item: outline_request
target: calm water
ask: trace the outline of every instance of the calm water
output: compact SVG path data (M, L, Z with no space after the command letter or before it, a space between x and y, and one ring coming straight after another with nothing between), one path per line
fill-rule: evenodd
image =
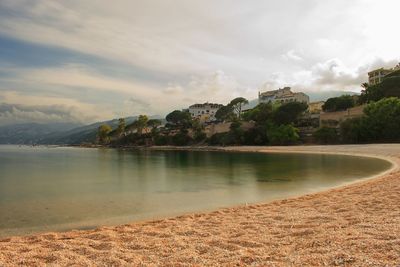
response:
M0 146L0 236L15 234L25 234L38 231L61 230L76 228L83 229L100 225L115 224L178 214L186 212L205 210L259 201L263 201L316 191L364 177L374 175L390 167L390 163L377 159L330 155L238 153L209 152L159 151L123 151L108 149L60 148Z

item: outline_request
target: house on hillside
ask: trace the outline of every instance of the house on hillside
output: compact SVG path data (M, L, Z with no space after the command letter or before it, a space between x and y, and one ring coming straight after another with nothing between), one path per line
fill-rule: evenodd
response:
M286 87L275 90L263 92L259 92L259 97L258 95L259 103L273 103L277 102L281 103L296 102L300 102L308 104L309 102L309 96L301 92L292 92L290 87Z
M211 122L216 120L215 115L218 110L219 109L223 106L222 104L218 104L210 103L206 102L208 103L200 104L195 104L190 106L188 110L188 111L193 119L199 119L201 123L207 122Z
M322 105L323 106L325 102L323 101L319 101L315 102L312 102L308 104L308 112L312 114L317 114L321 113L322 109Z
M382 68L376 69L372 71L368 72L368 81L369 85L375 85L381 83L384 77L390 74L395 71L399 71L400 69L400 63L393 68L388 69Z

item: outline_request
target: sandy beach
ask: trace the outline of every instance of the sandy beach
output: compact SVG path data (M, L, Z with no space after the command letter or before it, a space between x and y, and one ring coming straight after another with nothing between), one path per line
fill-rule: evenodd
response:
M249 265L276 266L400 266L400 144L375 144L370 145L306 146L282 147L228 147L220 149L231 151L321 153L334 153L377 157L392 161L393 168L380 176L321 192L283 200L244 206L220 209L212 212L196 213L153 221L142 222L110 227L102 227L94 230L72 231L60 233L50 233L0 239L0 266L67 266L150 266L164 265L175 266L216 266L220 265L239 266Z

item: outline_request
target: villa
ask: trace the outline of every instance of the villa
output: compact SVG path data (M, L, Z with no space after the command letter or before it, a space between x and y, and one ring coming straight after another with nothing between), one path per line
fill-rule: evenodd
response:
M372 71L368 72L368 81L369 85L375 85L381 83L384 77L387 75L391 74L392 72L400 70L400 63L393 68L388 69L382 68L376 69Z
M258 100L259 98L259 103L273 103L277 102L281 103L296 102L300 102L308 104L309 102L309 96L301 92L292 92L290 87L285 87L277 90L267 91L263 93L259 92Z
M208 103L200 104L195 104L190 106L188 110L192 117L192 118L201 120L199 121L202 122L209 122L214 121L216 120L215 115L218 110L219 109L223 106L222 104L218 104L210 103L206 102Z

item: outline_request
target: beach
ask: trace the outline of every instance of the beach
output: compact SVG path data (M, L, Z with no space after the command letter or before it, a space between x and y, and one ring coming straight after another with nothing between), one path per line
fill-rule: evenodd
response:
M86 266L149 266L165 265L174 266L259 265L268 266L400 266L400 144L375 144L369 145L306 146L270 147L224 147L216 150L253 152L324 153L377 157L393 162L393 168L381 175L321 192L270 202L226 208L210 212L194 213L175 217L88 230L46 233L20 237L12 237L0 239L0 266L26 265L31 266L57 266L61 265Z

